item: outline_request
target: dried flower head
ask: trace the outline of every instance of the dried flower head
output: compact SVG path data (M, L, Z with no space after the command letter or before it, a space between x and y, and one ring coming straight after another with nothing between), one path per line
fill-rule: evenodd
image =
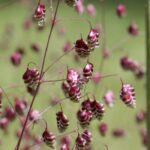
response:
M132 108L135 108L136 106L136 101L134 87L132 85L128 84L123 84L122 87L120 97L124 103L128 106Z
M126 6L123 4L119 4L117 8L117 13L119 17L124 17L126 14Z
M55 147L56 137L53 133L47 130L47 128L46 128L42 135L43 139L43 140L47 146L52 147L50 148L54 148Z
M108 130L108 125L105 123L101 123L99 126L99 131L102 136L105 136Z
M34 16L33 16L36 21L38 21L38 25L41 26L43 26L45 22L46 9L44 4L42 4L38 3L37 7L34 13Z
M61 111L56 113L57 126L60 132L63 132L66 128L67 130L67 128L69 125L69 121L68 117L64 114L65 113Z
M75 44L75 49L77 53L80 57L84 58L90 55L90 50L87 42L85 41L81 38L82 39L77 40Z
M99 47L99 31L98 33L96 29L91 29L88 35L87 39L88 45L90 49L90 51L93 51L94 49Z

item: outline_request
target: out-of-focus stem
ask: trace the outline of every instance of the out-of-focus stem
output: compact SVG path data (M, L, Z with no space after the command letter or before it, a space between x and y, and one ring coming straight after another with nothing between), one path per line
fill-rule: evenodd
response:
M148 138L147 136L148 141L147 142L148 146L148 150L150 150L150 0L147 0L146 16L146 38L147 52L147 56L146 54L147 58L146 57L147 61L147 128Z
M60 0L58 0L57 3L56 9L55 12L53 21L50 29L48 38L44 54L42 62L41 70L40 75L40 79L42 78L43 74L43 72L45 65L46 58L48 50L51 37L52 33L54 27L57 14L59 5L60 4ZM41 82L39 82L35 91L35 93L32 99L27 115L24 123L22 129L21 134L20 136L16 147L15 150L19 150L20 149L20 145L23 137L24 132L26 128L27 123L29 118L30 113L32 109L32 107L36 98L38 92L41 84Z
M101 18L102 24L103 38L101 46L101 50L103 51L105 47L106 49L106 0L100 0L101 8ZM101 58L101 61L99 62L98 71L102 72L102 71L104 64L104 59L105 59L103 55ZM93 93L96 93L97 92L98 86L96 83L93 90Z

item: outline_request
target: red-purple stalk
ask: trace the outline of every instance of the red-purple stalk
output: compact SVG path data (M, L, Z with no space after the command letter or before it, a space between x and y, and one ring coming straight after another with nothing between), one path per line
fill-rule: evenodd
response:
M41 68L40 77L40 81L43 76L43 72L45 65L46 58L48 50L51 37L52 33L54 27L57 14L59 5L60 4L60 0L58 0L57 3L56 9L55 12L53 21L50 29L48 38L44 54ZM23 126L20 137L19 138L18 142L16 146L15 150L19 150L20 149L20 145L22 140L25 129L30 115L30 113L32 109L32 107L34 103L39 89L41 84L41 82L39 82L36 88L35 93L33 96L28 112L24 123Z

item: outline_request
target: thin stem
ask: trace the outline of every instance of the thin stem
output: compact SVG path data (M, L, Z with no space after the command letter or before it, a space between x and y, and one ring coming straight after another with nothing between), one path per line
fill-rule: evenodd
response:
M3 92L3 93L7 100L10 106L13 110L15 112L16 112L13 105L10 100L7 94L4 89L0 86L0 88ZM18 114L17 112L16 114L21 123L21 119L19 115Z
M4 89L0 86L0 88L4 94L4 95L6 98L9 104L12 108L14 111L15 112L13 105L10 100L7 94Z
M146 19L146 37L147 53L147 131L148 135L147 140L148 140L147 142L148 146L148 150L150 150L150 0L147 0L147 4Z
M44 55L43 61L42 63L41 74L41 78L43 76L43 72L45 64L47 52L49 47L50 40L52 33L55 23L57 13L60 1L61 0L58 0L55 12L53 21L52 22L51 28L50 29L50 33L49 34L47 43L46 48Z
M36 97L40 87L41 83L39 82L36 88L35 93L32 99L27 115L24 123L23 126L20 137L19 138L17 145L15 149L18 150L19 150L20 146L23 136L24 132L26 128L27 123L29 118L30 113L32 109L32 107L34 103ZM49 45L52 33L55 23L56 17L58 11L59 3L60 5L60 0L57 1L56 11L55 9L54 19L51 26L49 34L47 43L43 59L41 68L40 79L40 81L43 75L44 66L45 66L46 57Z
M74 48L74 47L70 49L72 50L70 50L57 58L54 62L47 67L43 73L43 75L42 75L43 77L45 73L55 64L62 58L67 54L73 50Z
M92 28L92 25L90 20L86 18L62 18L64 19L59 19L55 22L67 21L66 20L77 22L85 21L86 22L90 25L90 28Z
M110 77L119 76L116 74L107 74L109 75L105 75L101 76L101 78L105 78Z
M102 24L103 34L102 47L101 45L102 52L106 47L106 43L107 43L106 39L107 41L106 36L106 0L100 0L101 8L101 18ZM102 72L102 71L104 64L105 59L103 55L102 57L98 67L98 71ZM94 93L96 93L98 88L98 87L97 83L94 87L93 92Z
M77 129L74 130L69 132L68 132L64 134L57 135L56 138L60 138L64 136L72 134L77 132Z
M67 80L65 79L58 79L54 80L44 80L40 82L42 83L48 83L59 82Z

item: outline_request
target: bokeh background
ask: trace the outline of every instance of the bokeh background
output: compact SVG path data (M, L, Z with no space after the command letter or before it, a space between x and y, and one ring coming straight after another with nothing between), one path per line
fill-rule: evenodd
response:
M85 91L94 93L97 99L101 101L107 89L112 89L116 96L116 101L113 108L108 108L106 105L106 112L102 121L96 121L92 122L90 129L92 132L94 137L93 144L94 150L98 150L105 149L103 143L108 145L109 150L116 150L120 149L125 150L144 150L140 134L140 129L145 128L145 124L137 124L135 117L136 113L141 110L145 110L146 98L145 86L146 82L145 79L138 79L130 72L125 72L120 65L120 58L125 55L139 61L143 65L145 65L146 52L145 39L145 0L106 0L105 7L105 26L107 46L110 50L116 48L111 53L110 57L103 62L103 69L99 71L104 75L111 74L118 74L118 76L104 79L100 82L95 93L95 85L90 81ZM34 22L29 29L25 29L25 22L30 19L36 7L37 1L14 1L0 0L0 58L0 84L6 91L9 98L13 104L15 96L22 97L27 97L31 102L31 96L27 93L22 79L22 75L26 69L28 62L35 62L40 67L48 35L49 27L48 22L44 29L39 31L36 24ZM46 65L50 64L58 57L63 54L63 47L66 41L70 41L73 45L76 40L80 37L80 33L85 38L89 31L89 26L86 21L74 19L77 18L86 18L90 20L93 26L97 24L102 24L102 6L100 0L85 0L85 10L88 3L93 3L96 8L96 17L91 17L87 14L86 10L82 15L78 15L74 9L69 7L62 2L58 12L58 17L63 20L60 24L55 27L49 47L49 52L47 56ZM42 85L40 92L34 105L34 109L43 110L48 106L54 97L64 98L64 96L60 87L62 83L56 83L54 84L46 84ZM86 61L82 60L76 62L74 58L74 51L65 56L55 65L51 69L46 75L46 79L57 79L64 78L66 74L66 67L67 63L71 68L80 68L84 66ZM0 138L1 142L0 146L0 150L13 150L17 141L16 135L16 131L21 128L19 121L17 120L10 124L7 133L0 130ZM129 108L123 104L119 97L121 87L120 76L124 82L132 84L135 88L137 101L137 105L136 109ZM63 109L70 119L71 124L66 133L76 128L76 113L80 106L80 105L67 100L62 105ZM46 119L49 127L54 133L59 134L56 123L55 113L60 109L59 105L46 112L43 117ZM94 64L95 72L97 72L102 59L102 51L101 46L104 41L103 33L100 37L100 48L95 50L90 57L90 61ZM11 63L10 58L17 48L22 48L25 50L25 54L20 65L16 67ZM135 21L137 24L140 32L139 36L133 37L128 34L127 29L131 22ZM116 13L116 9L119 3L125 4L128 12L124 18L119 18ZM127 136L120 138L113 138L112 133L113 129L120 127L123 128L127 131ZM98 127L101 122L104 122L108 124L108 132L106 136L102 137L99 132ZM31 128L33 132L40 136L44 130L44 126L42 122ZM31 48L31 43L38 43L41 47L38 53L34 52ZM50 13L49 8L49 4L46 0L47 6L47 23L50 19L49 18ZM6 98L3 99L3 110L7 104L8 105ZM60 31L62 27L66 31L65 35L61 35ZM22 85L15 88L8 88L13 85ZM77 134L71 134L72 140L74 140ZM50 149L48 147L43 145L42 150Z

